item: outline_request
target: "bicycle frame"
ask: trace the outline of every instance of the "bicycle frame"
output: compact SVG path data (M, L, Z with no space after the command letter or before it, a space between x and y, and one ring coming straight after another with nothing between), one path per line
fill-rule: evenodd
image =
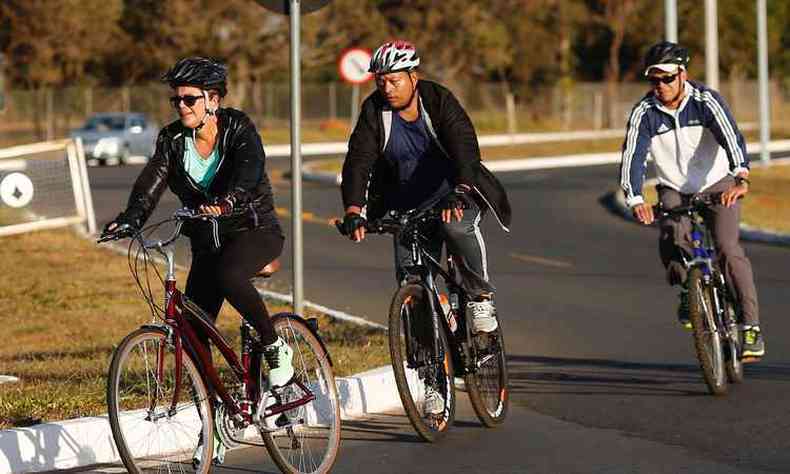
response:
M701 205L704 201L692 199L692 204L681 210L680 213L687 213L691 221L692 227L690 235L692 246L692 255L690 259L681 253L685 265L688 270L695 267L702 268L705 285L712 285L713 305L712 311L705 313L717 316L718 321L707 321L712 331L718 332L724 329L727 321L724 315L724 306L722 298L726 298L729 291L722 272L715 266L716 252L711 232L705 223ZM708 304L703 300L702 305Z
M439 261L432 256L420 243L421 234L418 227L414 226L409 237L412 256L412 265L405 270L409 274L415 274L421 278L420 284L424 286L430 295L429 302L432 318L432 329L434 337L434 355L436 363L440 363L444 356L441 352L441 345L438 337L439 329L439 324L443 324L451 343L450 348L454 359L461 363L457 367L462 368L464 372L470 372L470 368L466 363L463 351L459 346L464 341L458 337L461 330L451 331L447 320L447 316L439 303L439 292L436 286L435 275L440 275L444 280L450 291L457 294L461 297L461 306L465 303L466 295L463 289L455 284L455 269L452 258L448 254L448 270L444 269ZM465 322L465 317L459 318L462 322L467 342L471 340L469 325ZM406 324L407 346L411 340L411 331L410 324ZM410 359L413 352L409 346L408 355ZM416 361L408 360L409 364L416 366ZM473 345L469 343L470 349L474 351ZM394 238L402 238L399 234ZM477 358L474 353L472 359Z
M217 396L227 408L227 412L238 422L252 423L253 406L261 392L260 382L251 372L253 353L253 342L246 322L242 323L242 344L241 359L237 356L235 351L220 333L205 311L180 292L176 285L174 251L168 246L177 239L180 232L182 221L178 221L174 235L169 239L144 246L154 249L166 259L167 267L164 283L165 297L164 325L156 325L166 331L168 342L175 346L175 384L173 400L170 411L175 411L175 406L180 397L182 385L183 349L189 352L198 364L202 375L207 382L209 393ZM244 399L236 401L222 381L212 361L210 349L198 336L194 324L198 326L216 346L236 377L241 382ZM300 399L268 408L265 416L272 416L292 409L305 404L315 399L315 395L297 379L293 382L306 394ZM157 356L157 377L163 379L165 349L162 345Z

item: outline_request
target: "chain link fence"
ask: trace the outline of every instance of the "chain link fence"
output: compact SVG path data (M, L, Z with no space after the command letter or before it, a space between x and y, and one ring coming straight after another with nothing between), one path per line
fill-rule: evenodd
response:
M606 83L582 83L562 84L552 87L511 87L505 83L468 83L456 82L449 85L470 114L479 133L510 133L553 130L588 130L624 127L631 108L647 91L646 83L620 83L611 89ZM0 126L0 146L66 137L69 131L80 126L92 113L133 111L145 113L158 124L165 124L177 118L166 98L172 93L165 85L155 83L118 88L86 87L71 87L58 89L14 90L8 92ZM303 120L305 141L347 138L351 124L353 86L343 83L307 83L302 86ZM290 111L289 85L285 83L265 82L231 83L224 105L241 109L250 114L264 134L280 131L266 140L270 143L286 142ZM735 81L722 83L721 92L729 102L739 123L758 121L758 89L756 81ZM790 84L773 81L771 89L772 122L776 126L786 126L790 116ZM361 86L359 97L363 100L374 88L373 82Z

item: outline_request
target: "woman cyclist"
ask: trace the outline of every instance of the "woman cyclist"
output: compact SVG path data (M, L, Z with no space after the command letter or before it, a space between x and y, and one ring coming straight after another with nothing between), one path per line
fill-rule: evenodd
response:
M156 144L156 151L135 182L125 211L105 227L104 235L128 235L140 229L151 214L167 185L186 207L219 217L217 228L206 222L193 221L185 224L184 233L190 237L193 258L184 293L215 320L225 299L258 331L269 368L269 386L284 386L293 377L292 350L274 331L265 305L250 280L258 271L278 257L282 251L284 237L274 209L272 189L265 168L265 156L260 136L250 118L241 111L220 106L227 91L227 67L219 61L201 57L190 57L178 61L162 78L174 91L170 101L180 117L160 131Z

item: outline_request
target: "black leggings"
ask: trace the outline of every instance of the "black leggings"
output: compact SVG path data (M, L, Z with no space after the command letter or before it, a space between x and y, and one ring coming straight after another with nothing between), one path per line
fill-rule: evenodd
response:
M225 299L238 311L245 320L257 330L263 344L271 344L277 340L265 305L260 295L251 282L251 278L261 269L280 255L283 247L284 239L280 232L267 229L257 229L224 235L220 251L216 253L200 252L193 252L193 259L186 286L185 295L205 311L216 321L220 309ZM200 331L199 335L205 342L209 342L207 336Z

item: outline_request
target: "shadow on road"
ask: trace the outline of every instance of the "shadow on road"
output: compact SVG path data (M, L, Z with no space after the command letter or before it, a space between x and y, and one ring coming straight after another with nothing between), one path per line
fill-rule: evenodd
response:
M377 414L371 418L343 421L343 440L350 440L390 442L394 441L408 443L425 444L414 432L408 419L405 415L385 414Z
M707 396L699 367L695 364L681 364L619 361L607 359L567 358L526 355L515 355L508 358L509 362L510 388L513 393L616 395ZM746 380L767 380L790 381L790 364L786 363L746 365Z
M685 364L640 363L604 359L565 358L522 355L509 356L509 369L511 392L518 393L541 393L605 395L648 395L681 396L698 396L707 394L701 386L701 377L697 365Z

